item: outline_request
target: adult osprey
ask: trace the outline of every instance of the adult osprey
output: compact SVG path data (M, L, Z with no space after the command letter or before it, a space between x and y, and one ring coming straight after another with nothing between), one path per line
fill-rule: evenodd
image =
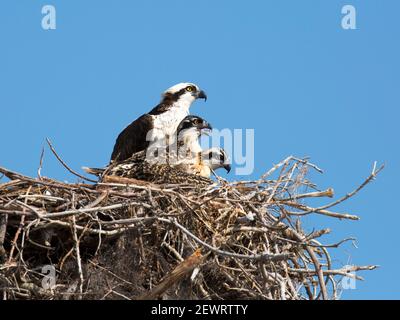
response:
M118 161L122 161L127 159L137 152L147 149L150 143L157 141L165 141L168 146L169 137L175 133L178 125L189 113L189 109L192 103L197 99L207 99L206 93L196 85L191 83L180 83L166 90L162 95L162 99L160 103L148 113L144 114L129 125L120 133L116 140L111 157L111 162Z

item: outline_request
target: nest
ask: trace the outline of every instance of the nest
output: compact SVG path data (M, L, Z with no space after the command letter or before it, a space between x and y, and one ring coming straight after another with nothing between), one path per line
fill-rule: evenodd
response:
M31 178L0 167L0 172L10 180L0 184L0 294L3 299L336 299L340 294L338 283L342 277L362 278L355 272L362 270L373 270L376 266L333 267L330 251L352 238L332 244L323 244L319 238L328 233L330 229L322 229L307 233L301 223L305 216L322 215L335 219L357 220L358 216L331 211L335 206L351 197L372 180L381 169L374 168L371 174L356 190L337 200L318 207L308 205L312 198L328 198L333 196L333 189L321 191L307 178L310 170L321 171L307 160L288 157L255 181L228 182L220 178L214 185L199 187L188 185L159 185L117 178L101 183L66 183L43 177Z

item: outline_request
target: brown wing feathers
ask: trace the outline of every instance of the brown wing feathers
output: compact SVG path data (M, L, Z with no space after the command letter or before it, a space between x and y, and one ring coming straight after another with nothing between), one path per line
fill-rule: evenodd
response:
M144 114L129 125L120 133L116 140L112 154L111 161L122 161L130 158L133 154L146 149L150 143L146 140L147 132L152 129L153 123L152 117L148 114Z

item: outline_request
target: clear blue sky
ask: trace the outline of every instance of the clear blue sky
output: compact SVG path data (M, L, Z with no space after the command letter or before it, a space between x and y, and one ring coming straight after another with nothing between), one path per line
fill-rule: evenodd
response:
M339 208L360 215L360 222L344 221L340 223L324 218L310 221L309 230L316 224L333 229L333 234L325 238L327 242L335 242L346 236L358 237L358 250L347 244L335 254L339 264L380 264L380 270L360 273L367 281L357 283L357 289L344 291L343 299L376 298L400 298L400 282L397 272L400 264L398 227L400 223L400 213L396 202L400 177L399 123L400 115L400 19L400 2L396 0L342 1L329 0L255 1L210 0L198 1L151 1L2 0L0 4L0 142L0 165L35 176L45 136L51 139L66 162L78 170L82 165L99 166L107 164L116 135L132 120L155 105L163 90L176 83L184 81L195 82L207 92L209 99L206 103L196 101L191 113L202 115L217 128L255 128L255 177L288 155L308 156L326 171L324 175L315 177L321 188L333 187L338 197L353 189L370 173L374 159L387 165L381 176L358 195ZM75 181L47 151L42 174L64 180ZM46 4L55 5L57 12L57 30L45 31L41 28L41 7ZM341 7L346 4L355 5L357 12L357 30L342 30L341 25Z

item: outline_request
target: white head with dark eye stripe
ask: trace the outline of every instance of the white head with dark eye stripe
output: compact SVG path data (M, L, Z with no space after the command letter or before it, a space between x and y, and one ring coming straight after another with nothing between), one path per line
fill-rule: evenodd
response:
M165 91L162 95L162 100L172 102L178 102L190 105L192 103L197 99L202 99L207 100L207 96L203 90L202 90L196 85L192 83L180 83L171 87Z
M231 165L230 160L224 149L219 147L213 147L213 148L206 150L202 152L203 162L213 170L216 170L220 168L223 168L229 173L231 169Z
M211 124L202 118L198 116L192 115L188 115L182 120L178 126L176 134L177 134L177 139L179 147L185 145L190 152L199 152L202 150L198 140L201 134L205 133L208 134L212 129Z
M188 115L182 120L178 126L177 131L178 136L183 134L189 130L193 131L192 132L197 134L199 137L203 130L205 131L208 130L212 130L211 124L207 122L207 121L200 117L195 115Z

